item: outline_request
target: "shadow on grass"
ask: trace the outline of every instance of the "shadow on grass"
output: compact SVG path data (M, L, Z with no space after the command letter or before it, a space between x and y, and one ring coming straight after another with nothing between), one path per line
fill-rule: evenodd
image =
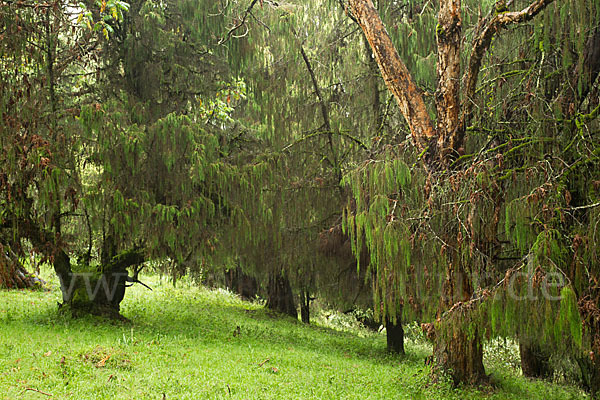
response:
M40 334L71 336L80 335L96 336L103 335L117 341L123 332L135 331L135 337L143 343L150 343L159 338L165 338L187 346L228 346L241 349L252 347L285 352L291 348L325 359L353 359L386 366L403 366L412 373L427 374L423 359L429 350L407 342L407 356L387 354L384 336L361 337L357 335L324 327L304 324L292 318L274 313L259 305L242 301L228 294L208 291L202 289L184 290L158 287L151 293L139 290L131 290L126 297L122 312L131 322L126 323L90 316L74 319L60 313L56 304L59 293L21 292L0 292L0 323L14 324L12 331L34 331ZM496 373L492 377L494 385L487 388L449 388L445 382L432 390L440 393L449 391L458 398L457 392L468 394L464 399L490 396L494 398L566 398L552 393L556 386L541 382L529 382L523 379ZM582 398L573 394L572 398Z
M314 325L306 325L288 316L278 314L256 304L242 301L229 294L197 289L186 290L159 287L151 294L138 290L130 290L123 303L122 314L130 321L124 322L89 315L74 319L59 310L58 303L59 293L17 292L0 293L12 306L0 317L0 321L16 321L26 330L29 323L39 329L43 326L53 329L59 326L64 328L66 334L87 331L107 331L133 328L145 338L152 338L156 336L184 338L202 343L212 343L217 342L232 346L264 345L295 348L323 355L368 360L375 363L392 364L402 361L423 364L423 357L409 349L406 356L395 355L387 353L383 336L363 337L350 333Z

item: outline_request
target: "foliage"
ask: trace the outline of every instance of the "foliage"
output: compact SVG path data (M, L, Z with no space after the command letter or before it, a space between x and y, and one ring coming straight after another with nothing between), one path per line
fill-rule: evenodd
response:
M437 163L436 143L431 143L419 154L404 150L413 144L423 147L414 134L391 152L379 154L345 176L353 191L345 213L345 226L352 239L357 262L364 248L370 253L369 269L376 271L375 299L384 315L394 318L401 306L406 319L436 320L437 343L448 342L464 331L467 335L508 336L545 343L557 353L564 352L577 358L596 349L597 325L598 293L586 283L598 281L597 260L590 259L584 274L575 261L584 236L595 236L596 226L589 225L599 203L590 190L598 173L597 120L582 115L597 115L597 68L590 58L597 50L598 7L589 12L588 3L551 3L539 19L503 34L488 36L491 45L484 58L479 83L472 94L465 92L462 106L467 110L465 127L445 126L447 120L438 120L437 135L452 137L460 129L466 130L464 148L453 148L451 154ZM462 10L464 36L474 38L475 45L461 49L465 65L471 67L480 35L485 35L486 23L500 14L479 21L466 1ZM414 49L424 56L434 48L433 40L418 47L408 41L408 31L400 39L392 32L391 36L418 83L432 79L425 68L414 66L415 55L406 54L406 49ZM437 32L439 46L443 46L444 29L440 24L434 29L428 11L422 9L419 18L403 29L419 32ZM402 186L394 183L408 174L425 178ZM444 88L439 86L435 101L439 119L444 116L440 109ZM565 15L585 12L584 28ZM577 25L587 33L581 37L568 36ZM411 18L411 2L400 14ZM463 78L468 81L472 69L468 69ZM404 113L412 130L414 121ZM446 70L441 66L440 83ZM398 171L397 162L407 166Z
M14 276L19 259L35 253L53 263L64 287L71 272L88 272L101 277L117 256L136 250L174 280L188 273L200 276L238 265L264 282L269 275L283 274L309 306L313 296L334 309L371 308L378 321L435 322L438 343L458 335L491 341L502 338L541 343L558 355L600 371L593 355L600 353L599 235L600 207L598 49L600 45L600 5L587 1L541 2L544 11L517 24L500 23L531 3L463 0L459 30L450 33L435 2L378 1L376 5L395 47L414 79L426 113L439 136L465 135L459 146L417 141L387 93L371 47L341 1L219 1L207 0L42 2L32 1L1 2L0 25L0 246L12 260L9 269L3 257L0 268ZM445 127L444 71L435 70L447 40L456 32L461 44L453 67L468 69L461 82L454 106L466 110L459 125ZM481 64L470 89L472 59ZM105 345L94 353L103 355L113 347Z

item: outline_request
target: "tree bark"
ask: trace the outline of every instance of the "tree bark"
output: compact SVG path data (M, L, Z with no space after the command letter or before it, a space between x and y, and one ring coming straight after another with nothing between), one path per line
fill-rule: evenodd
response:
M442 335L436 334L434 350L434 357L437 367L449 373L455 384L464 383L476 385L487 381L487 377L483 364L483 347L477 330L477 328L471 337L459 327L450 327L448 335Z
M244 300L251 300L256 297L258 290L258 284L255 278L247 274L239 267L229 269L225 273L225 284L228 289L237 294Z
M436 94L437 130L439 135L437 146L441 159L454 158L462 144L464 135L458 132L460 128L459 124L460 104L460 56L462 35L461 0L440 0L440 10L438 16L438 25L436 31L436 35L438 50L438 61L437 65L438 87Z
M572 118L588 95L593 87L596 80L600 72L600 26L595 28L588 38L585 45L583 62L571 69L571 74L572 78L561 101L563 114L568 118Z
M301 315L301 319L303 323L310 324L310 305L311 299L310 294L308 290L303 290L301 293L301 302L300 307Z
M579 300L579 308L583 321L585 321L585 329L588 333L591 343L591 348L588 354L574 356L579 365L581 372L581 376L583 385L590 393L592 398L600 398L600 298L598 298L600 292L596 291L593 296Z
M401 111L409 126L414 142L420 150L425 150L437 135L426 107L421 91L417 86L394 46L371 0L349 0L349 7L352 14L362 29L370 45L384 80L388 88L392 92L398 103Z
M271 309L291 316L297 319L298 317L297 310L293 294L289 280L285 275L280 272L270 273L267 291L268 295L266 306Z
M553 0L535 0L526 8L518 12L499 11L486 23L482 23L476 31L471 56L465 76L465 92L462 108L460 102L460 52L462 36L462 25L460 0L441 0L436 35L438 46L438 66L437 71L439 83L436 93L437 129L434 128L421 93L398 54L371 0L348 0L347 9L363 31L370 45L387 87L393 93L410 128L413 139L418 149L426 153L425 166L429 173L434 172L440 165L448 167L462 146L467 123L470 118L477 80L483 58L495 34L509 25L530 20L547 6ZM442 328L452 333L448 335L436 335L434 353L438 366L451 372L455 382L478 383L486 379L482 359L483 355L481 341L476 328L474 335L466 335L457 322L444 321L451 326ZM449 303L443 305L447 311L457 301L464 301L470 298L472 288L458 287L463 295L455 298L454 293L461 282L462 272L458 276L449 270L447 277L449 288Z
M386 333L387 343L387 350L390 352L400 354L405 354L404 343L404 332L402 324L402 319L399 315L394 323L389 317L386 317L385 322Z
M17 255L13 253L9 246L0 244L0 288L15 289L21 289L32 288L36 286L36 282L43 283L40 279L35 277L27 272L27 271L20 261Z
M550 362L550 354L543 349L539 344L526 340L521 340L519 344L519 349L521 360L521 367L524 376L532 378L547 378L551 376L553 372Z
M60 307L64 310L69 311L74 318L90 314L103 316L116 319L124 319L120 314L120 304L124 298L128 280L127 268L131 266L141 264L144 260L143 254L136 250L131 250L114 257L97 272L86 272L74 273L71 268L69 255L60 249L54 257L54 268L59 278L63 301Z

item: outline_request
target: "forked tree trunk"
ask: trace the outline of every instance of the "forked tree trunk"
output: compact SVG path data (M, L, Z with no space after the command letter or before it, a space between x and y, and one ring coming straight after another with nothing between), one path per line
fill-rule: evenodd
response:
M519 349L521 360L521 367L524 376L532 378L547 378L551 376L553 372L550 360L550 354L542 348L539 344L526 340L521 340L519 344Z
M266 306L271 309L291 316L297 319L298 316L293 294L289 280L285 275L279 272L270 273L267 290L268 296Z
M99 272L84 272L74 273L71 268L69 256L63 250L59 250L54 258L54 268L59 278L63 301L60 307L74 317L78 317L90 314L104 316L109 318L124 319L120 314L120 304L123 300L129 276L127 270L129 266L141 264L145 259L139 251L129 251L114 257L108 264L103 266Z
M390 319L386 316L385 323L387 342L387 350L392 353L405 354L404 343L404 332L402 324L402 320L401 316L398 316L395 322Z
M347 0L347 9L362 29L370 45L386 85L393 94L410 129L412 137L418 149L427 153L424 166L430 173L442 167L448 168L462 147L466 125L470 117L481 62L491 43L493 36L508 25L530 20L548 5L553 0L535 0L522 11L500 13L483 22L474 35L472 50L464 80L465 84L464 105L460 105L460 60L462 36L461 0L439 0L438 25L435 32L438 46L438 88L436 93L437 129L433 125L422 95L406 66L400 58L371 0ZM440 367L450 370L456 382L478 382L485 379L482 358L482 345L478 335L470 336L455 329L451 337L437 337L434 354ZM450 274L446 280L453 281Z

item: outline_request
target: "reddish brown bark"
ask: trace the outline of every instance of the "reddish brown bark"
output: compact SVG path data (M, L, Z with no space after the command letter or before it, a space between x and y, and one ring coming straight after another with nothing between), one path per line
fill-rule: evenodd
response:
M421 91L416 85L406 66L401 59L392 42L371 0L349 0L349 6L352 14L362 29L370 45L386 85L398 102L400 109L410 128L412 136L418 148L422 150L427 148L432 139L438 137L428 113Z
M36 282L40 282L42 281L27 272L16 254L15 255L9 247L0 243L0 288L15 289L31 288L34 287Z
M436 94L437 129L433 126L422 95L396 50L371 0L348 0L348 10L362 29L370 45L387 87L393 93L410 128L412 136L419 150L428 150L425 165L430 172L440 166L447 166L463 145L466 126L472 110L472 102L483 57L488 49L495 34L509 25L530 20L547 6L553 0L536 0L520 12L502 12L495 15L477 31L473 44L471 57L465 77L465 88L464 103L461 111L460 54L462 35L461 0L441 0L436 33L438 48L438 88ZM470 336L458 326L449 325L451 334L437 337L435 341L434 356L439 367L450 371L456 382L478 383L486 379L482 358L483 354L481 340L476 327ZM472 293L472 288L462 287L464 292L454 299L455 290L461 284L450 271L447 277L449 292L447 308L453 307L453 301L467 301Z
M477 331L475 331L472 336L454 326L454 328L449 336L436 336L435 340L434 355L437 368L441 368L449 373L455 383L480 384L485 382L489 379L485 373L483 362L483 348L482 343Z
M462 145L462 135L458 135L460 106L460 55L462 32L462 20L460 12L461 4L460 0L440 0L440 10L438 16L438 24L436 35L438 50L438 63L437 67L438 87L436 94L437 128L439 134L437 146L442 158L452 157Z

